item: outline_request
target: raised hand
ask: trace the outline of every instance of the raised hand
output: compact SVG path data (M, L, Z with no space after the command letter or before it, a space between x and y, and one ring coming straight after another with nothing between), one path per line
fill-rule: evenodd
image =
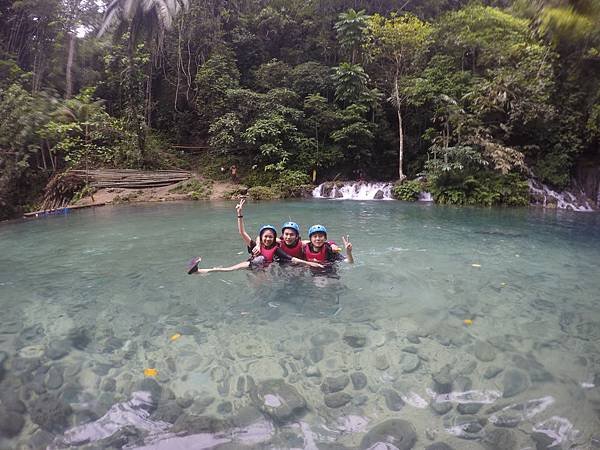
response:
M246 199L245 198L241 198L239 203L237 204L235 208L238 216L242 215L243 207L246 201Z
M344 247L346 250L346 252L352 252L352 244L349 240L349 235L345 235L347 236L342 236L342 239Z

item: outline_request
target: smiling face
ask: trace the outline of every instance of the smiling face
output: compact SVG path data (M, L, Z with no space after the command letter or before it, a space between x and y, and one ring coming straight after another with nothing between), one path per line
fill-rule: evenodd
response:
M268 248L272 247L275 241L275 234L272 230L268 229L263 231L261 235L261 243L264 247Z
M291 246L293 246L296 242L298 238L298 235L295 230L294 230L290 228L284 228L282 234L282 239L286 245Z
M317 249L321 248L324 244L327 238L326 234L322 232L314 232L310 237L311 244Z

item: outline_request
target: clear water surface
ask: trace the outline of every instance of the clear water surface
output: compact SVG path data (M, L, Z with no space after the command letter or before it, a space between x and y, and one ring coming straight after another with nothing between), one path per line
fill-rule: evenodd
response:
M378 448L386 442L398 448L424 448L440 441L456 449L503 448L594 448L600 438L600 216L525 210L458 209L406 203L314 200L249 204L244 214L249 231L264 223L280 224L290 218L300 223L303 231L314 222L328 225L330 238L340 242L342 233L350 235L357 264L339 266L338 279L314 277L305 269L272 267L268 270L188 276L184 268L191 257L202 254L203 266L230 265L248 257L236 229L234 203L177 203L110 207L0 225L0 448L358 448Z

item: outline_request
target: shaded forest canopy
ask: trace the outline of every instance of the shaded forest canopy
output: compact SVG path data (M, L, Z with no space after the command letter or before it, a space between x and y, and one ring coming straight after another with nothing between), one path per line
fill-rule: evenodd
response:
M314 170L319 180L363 174L369 178L399 180L425 174L428 187L440 203L526 205L526 177L534 176L558 189L568 186L578 161L599 161L600 117L600 0L560 0L467 2L459 0L432 1L264 0L259 1L115 0L101 7L93 0L0 0L0 219L33 207L50 176L70 168L191 168L197 164L205 174L219 175L218 167L237 163L247 185L286 188L309 183ZM183 157L173 144L208 146L206 153L196 158ZM399 191L409 193L420 186L406 185Z

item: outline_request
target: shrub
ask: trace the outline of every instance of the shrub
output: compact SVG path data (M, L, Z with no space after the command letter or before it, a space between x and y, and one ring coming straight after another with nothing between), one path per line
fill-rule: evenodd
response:
M276 182L273 187L280 191L280 195L285 198L302 196L303 192L310 188L310 179L309 175L300 171L286 170L281 172L279 178Z
M191 179L183 182L179 184L175 187L169 190L169 192L174 193L183 193L187 194L193 200L207 199L211 195L213 182L209 180L210 181L204 181L196 179Z
M447 175L433 179L431 183L431 191L434 199L437 203L444 204L488 206L500 205L511 206L527 206L529 202L529 187L527 182L519 173L512 173L505 175L501 175L491 172L486 172L460 177Z
M265 186L252 186L248 191L248 195L251 199L256 200L270 200L279 198L279 193L272 188Z
M410 181L406 181L400 184L395 185L392 190L393 195L396 199L405 201L409 201L413 202L418 200L420 194L424 189L423 183L418 180L412 180Z

